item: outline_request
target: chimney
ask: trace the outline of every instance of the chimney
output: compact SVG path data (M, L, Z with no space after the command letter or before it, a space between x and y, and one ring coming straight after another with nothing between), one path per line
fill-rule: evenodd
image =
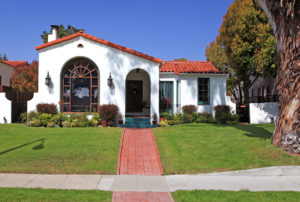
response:
M48 42L49 42L53 41L57 39L57 35L58 27L57 25L51 25L51 31L52 33L48 35Z

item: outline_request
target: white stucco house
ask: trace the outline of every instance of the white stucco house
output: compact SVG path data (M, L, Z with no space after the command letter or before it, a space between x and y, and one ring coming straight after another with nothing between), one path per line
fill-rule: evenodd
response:
M176 61L163 61L159 59L110 42L85 33L83 31L61 38L57 39L57 27L52 25L52 33L48 37L48 43L35 47L39 54L39 81L38 92L34 94L33 99L28 102L28 112L34 110L39 103L52 103L57 104L58 108L61 112L67 113L86 112L93 113L98 111L98 106L111 103L117 105L124 116L146 116L150 117L154 114L159 114L163 111L174 112L180 112L183 105L198 105L198 112L207 112L213 114L213 107L222 104L230 105L234 111L235 106L226 95L226 83L227 75L214 67L211 62L190 61L186 62Z

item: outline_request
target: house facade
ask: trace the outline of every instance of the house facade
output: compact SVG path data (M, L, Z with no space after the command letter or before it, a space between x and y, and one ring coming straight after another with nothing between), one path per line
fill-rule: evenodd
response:
M39 81L38 92L34 94L33 99L28 102L28 112L36 109L36 105L40 103L52 103L56 104L61 112L68 113L75 113L82 112L93 113L98 112L98 106L105 104L116 104L119 108L123 116L147 116L152 117L153 114L159 114L166 111L172 113L181 112L181 107L185 105L198 105L198 112L207 112L213 115L213 107L217 105L224 104L230 105L234 111L235 106L226 95L226 83L227 75L217 69L209 62L204 62L164 61L119 45L106 41L83 32L83 31L58 39L56 27L54 26L51 33L48 37L48 42L36 47L39 53Z

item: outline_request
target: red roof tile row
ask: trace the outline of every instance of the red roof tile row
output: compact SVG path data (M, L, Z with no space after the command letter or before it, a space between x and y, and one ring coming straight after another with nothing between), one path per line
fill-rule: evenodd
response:
M17 66L29 64L28 63L27 61L8 61L0 60L0 63L3 63L9 65L13 67L17 67Z
M203 61L164 61L161 66L160 71L161 72L174 72L175 74L186 73L208 73L219 74L223 74L225 73L221 71L216 68L211 62Z
M82 30L78 32L68 36L60 38L56 40L40 45L36 47L36 50L39 50L50 46L64 42L69 40L80 36L91 40L97 42L123 51L143 58L146 59L150 60L154 62L160 63L163 61L159 59L145 54L119 45L113 43L85 33Z

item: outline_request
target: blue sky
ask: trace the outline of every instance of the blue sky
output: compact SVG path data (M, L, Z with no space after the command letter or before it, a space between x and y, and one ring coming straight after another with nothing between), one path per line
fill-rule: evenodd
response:
M1 21L0 36L0 53L6 53L9 60L25 60L29 61L38 59L38 54L34 47L43 43L40 37L43 30L49 31L50 25L55 24L73 25L78 28L83 28L85 32L98 37L150 55L163 60L172 60L176 58L184 57L190 60L206 60L205 53L205 48L217 36L223 17L233 0L187 0L183 1L173 0L153 0L149 1L143 0L135 1L137 0L74 0L70 1L60 0L43 1L39 0L10 0L1 2L1 8L0 17Z

